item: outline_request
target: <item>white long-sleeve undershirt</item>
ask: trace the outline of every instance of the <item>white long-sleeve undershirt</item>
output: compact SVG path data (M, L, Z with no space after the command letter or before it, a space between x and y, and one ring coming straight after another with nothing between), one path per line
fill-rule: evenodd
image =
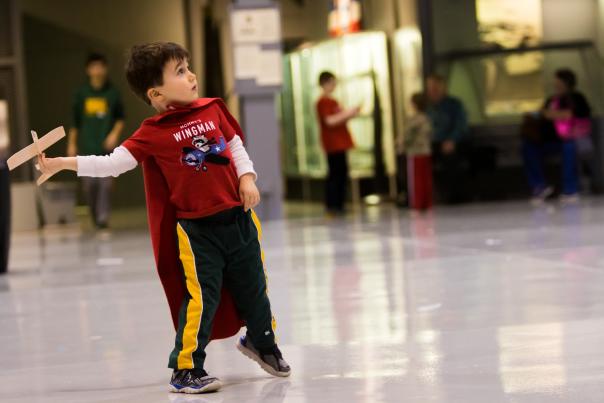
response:
M77 156L77 175L89 177L107 177L111 176L116 177L135 168L138 164L138 162L126 147L118 146L110 155L104 156ZM257 177L253 164L248 155L239 136L235 135L228 143L236 170L239 178L244 175L250 173Z

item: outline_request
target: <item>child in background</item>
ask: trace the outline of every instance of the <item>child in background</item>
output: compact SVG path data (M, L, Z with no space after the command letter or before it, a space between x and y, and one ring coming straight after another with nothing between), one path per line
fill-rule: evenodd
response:
M360 107L343 109L337 101L332 96L338 83L336 77L332 72L324 71L319 75L319 84L322 90L322 94L316 104L317 114L321 131L321 140L323 148L327 156L328 168L328 174L326 182L325 202L328 215L340 215L344 213L348 179L349 179L349 170L347 158L347 152L355 146L350 132L347 126L348 121L360 114Z
M399 138L398 143L398 148L404 148L407 158L407 177L409 201L410 208L414 210L426 210L432 208L433 200L431 145L432 129L430 121L426 113L426 100L423 94L417 93L412 96L411 101L414 110L414 114L408 119L404 136Z

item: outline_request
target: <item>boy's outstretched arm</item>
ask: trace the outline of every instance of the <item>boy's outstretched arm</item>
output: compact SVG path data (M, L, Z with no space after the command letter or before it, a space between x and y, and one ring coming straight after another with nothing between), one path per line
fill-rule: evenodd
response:
M37 168L41 173L52 175L62 170L69 170L76 171L78 176L99 177L107 177L111 176L116 177L123 173L133 169L137 166L137 162L127 148L120 146L115 149L114 152L107 156L86 156L68 157L48 158L43 154L38 156L38 163Z

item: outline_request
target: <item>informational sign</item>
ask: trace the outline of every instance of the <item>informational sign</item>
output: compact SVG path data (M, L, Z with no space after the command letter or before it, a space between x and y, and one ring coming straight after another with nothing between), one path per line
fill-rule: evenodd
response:
M282 61L280 11L278 7L274 5L260 6L252 8L235 4L231 9L231 28L234 57L235 90L241 94L251 94L269 91L278 91L282 83Z
M360 0L330 0L330 10L328 18L328 28L331 36L336 37L343 35L347 33L357 32L361 30L362 16L362 9Z
M281 39L281 31L279 10L275 7L270 8L252 9L237 9L232 12L232 29L233 41L237 43L278 43Z

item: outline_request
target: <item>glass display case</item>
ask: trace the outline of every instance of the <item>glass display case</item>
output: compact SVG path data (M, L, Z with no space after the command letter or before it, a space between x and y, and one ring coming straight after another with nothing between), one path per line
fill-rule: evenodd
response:
M443 61L439 65L439 69L447 78L450 92L461 99L469 115L469 120L472 125L487 125L513 123L518 123L524 113L536 111L542 108L545 99L553 93L553 80L555 69L562 67L572 68L578 78L578 88L588 99L594 113L599 114L602 109L603 102L600 90L603 80L598 53L593 44L578 42L547 45L524 49L480 50L459 55ZM536 71L532 69L517 71L511 65L521 60L526 64L542 60Z
M387 44L386 35L381 32L361 32L324 42L284 55L284 83L281 98L281 118L284 138L283 144L284 168L286 176L320 178L326 176L326 163L320 140L320 135L315 106L321 92L318 83L319 74L327 69L338 77L338 87L333 95L344 108L361 105L361 115L349 121L348 125L357 147L349 153L351 174L352 179L372 177L379 171L392 176L395 172L394 149L394 137ZM381 143L381 152L376 152L376 145Z

